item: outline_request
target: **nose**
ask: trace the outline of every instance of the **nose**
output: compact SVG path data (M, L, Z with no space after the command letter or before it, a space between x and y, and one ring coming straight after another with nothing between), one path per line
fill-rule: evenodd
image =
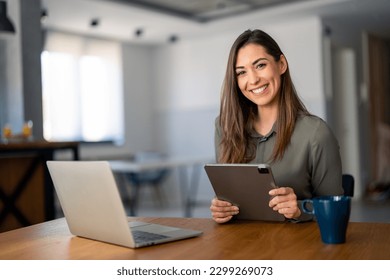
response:
M257 84L259 82L260 78L255 71L248 71L248 82L251 84Z

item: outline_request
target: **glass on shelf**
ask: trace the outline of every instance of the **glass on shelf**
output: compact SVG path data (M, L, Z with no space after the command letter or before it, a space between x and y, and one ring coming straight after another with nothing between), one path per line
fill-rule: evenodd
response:
M31 140L32 138L32 133L33 123L30 119L29 121L26 121L23 126L22 131L22 137L27 140Z
M26 121L25 121L23 125L20 133L14 133L9 124L6 124L3 128L1 141L4 143L15 142L32 141L33 139L33 135L32 131L33 127L33 122L30 120Z
M12 129L10 125L8 124L7 124L3 127L2 136L2 141L4 142L8 142L10 138L11 140L12 134Z

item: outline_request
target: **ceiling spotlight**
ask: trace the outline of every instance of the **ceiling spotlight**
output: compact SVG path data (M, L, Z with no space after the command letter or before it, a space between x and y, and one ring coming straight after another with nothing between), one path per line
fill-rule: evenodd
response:
M137 30L136 28L135 35L137 37L141 37L142 36L144 32L142 28L138 28Z
M90 21L90 26L92 27L96 27L100 24L100 20L97 18L95 18Z
M42 23L46 21L48 18L48 13L46 9L43 9L41 12L41 21Z
M174 35L171 35L168 40L170 43L174 43L178 41L179 37L178 39L178 36Z
M15 29L14 26L7 16L7 6L5 1L0 1L0 32L4 32L15 33Z

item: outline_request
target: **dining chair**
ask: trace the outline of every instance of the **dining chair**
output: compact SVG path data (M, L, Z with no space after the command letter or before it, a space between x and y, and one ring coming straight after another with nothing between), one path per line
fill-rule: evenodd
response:
M161 202L162 198L161 191L161 186L163 182L166 178L169 172L165 167L164 169L159 169L147 171L135 172L130 172L125 174L126 178L130 182L131 186L130 197L130 205L129 210L131 216L135 216L137 211L138 206L140 202L140 192L141 188L148 187L152 187L156 195ZM160 152L150 151L142 151L134 154L133 161L135 162L142 163L154 161L159 160L163 160L166 156Z
M344 195L347 196L353 197L354 193L354 178L352 175L348 174L342 174L342 186L344 190Z

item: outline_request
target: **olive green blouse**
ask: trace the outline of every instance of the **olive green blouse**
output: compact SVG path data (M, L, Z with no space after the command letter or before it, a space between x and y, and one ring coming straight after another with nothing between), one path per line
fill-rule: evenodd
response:
M342 168L338 142L328 125L320 117L312 116L300 116L297 120L292 136L291 141L284 154L283 159L271 162L271 157L277 133L275 126L267 135L263 136L254 131L251 136L251 141L256 142L256 155L254 159L251 163L267 163L271 166L277 187L289 187L293 188L299 201L308 198L316 196L331 195L339 195L343 194L342 181ZM219 151L218 147L221 140L221 129L219 125L219 117L216 121L215 137L216 157L218 159Z

